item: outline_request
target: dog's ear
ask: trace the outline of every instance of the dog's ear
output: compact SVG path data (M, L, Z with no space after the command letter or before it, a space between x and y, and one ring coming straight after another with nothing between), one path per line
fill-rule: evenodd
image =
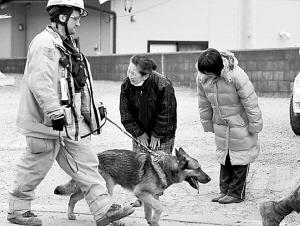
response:
M180 147L178 148L180 149L175 149L176 156L179 158L187 155L184 150Z
M175 154L177 158L179 153L177 148L175 148Z
M175 153L177 158L179 161L179 162L185 159L184 158L184 157L181 152L179 148L179 150L177 149L175 149Z
M181 157L178 157L179 163L178 162L178 166L180 169L184 169L187 168L188 164L188 160L183 156L179 156Z
M196 169L200 167L200 165L198 161L190 156L180 147L178 151L177 149L176 155L179 161L184 160L185 162L184 166L186 167L184 168L192 169Z
M180 163L179 165L185 167L186 167L186 166L188 163L189 159L189 155L187 155L185 151L180 147L179 149L175 149L176 151L176 156Z
M189 155L184 151L182 147L179 147L179 151L180 155L185 157L189 157Z

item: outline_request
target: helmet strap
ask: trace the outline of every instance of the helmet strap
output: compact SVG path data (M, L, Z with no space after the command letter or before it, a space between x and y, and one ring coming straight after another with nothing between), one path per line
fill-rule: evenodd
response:
M56 23L56 27L58 30L58 24L62 25L64 27L65 31L65 35L68 36L70 35L68 28L68 24L70 17L71 16L74 9L78 9L75 7L63 6L63 8L62 8L58 6L54 6L50 8L49 7L48 12L50 16L50 19L51 21ZM60 16L62 13L65 17L65 20L63 21L61 21Z
M70 34L68 30L68 26L67 28L68 22L69 20L71 15L66 15L66 20L63 24L65 28L66 37L67 36L71 35Z
M63 22L58 19L56 23L56 27L58 30L58 24L60 24L64 27L66 36L69 36L70 34L68 30L68 26L67 28L68 22L69 20L71 15L64 15L66 16L66 20Z

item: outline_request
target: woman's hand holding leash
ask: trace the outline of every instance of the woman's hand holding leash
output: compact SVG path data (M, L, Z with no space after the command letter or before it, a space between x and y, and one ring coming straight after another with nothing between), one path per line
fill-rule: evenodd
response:
M90 135L96 131L102 128L107 120L108 121L114 125L133 140L135 141L144 147L150 154L154 156L159 156L149 148L148 149L149 144L148 140L149 138L147 134L145 133L140 136L141 137L135 138L130 134L110 119L107 117L107 113L106 109L103 105L102 103L101 103L98 110L99 110L99 113L101 113L105 120L103 124L98 128L86 134L81 136L81 139L86 137Z
M151 150L153 150L157 147L160 147L160 138L154 137L156 136L151 135L150 146Z
M148 139L149 139L148 135L145 133L144 132L141 136L137 137L137 139L143 146L148 147L149 145Z

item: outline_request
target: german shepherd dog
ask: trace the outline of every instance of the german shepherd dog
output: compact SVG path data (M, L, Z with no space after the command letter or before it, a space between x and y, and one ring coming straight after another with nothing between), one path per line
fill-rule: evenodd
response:
M99 164L98 168L100 173L105 180L109 194L112 195L114 186L118 184L124 188L134 193L137 198L144 204L145 217L149 225L154 226L158 226L158 222L162 213L162 206L159 201L159 197L167 187L173 184L186 181L194 188L199 190L198 182L203 183L208 183L211 179L201 168L198 161L190 156L181 148L175 150L176 156L169 155L164 152L156 152L159 157L144 153L120 149L108 150L98 154ZM75 221L74 208L76 203L83 198L83 194L75 181L71 180L67 184L56 187L54 193L60 195L70 195L68 210L68 218Z

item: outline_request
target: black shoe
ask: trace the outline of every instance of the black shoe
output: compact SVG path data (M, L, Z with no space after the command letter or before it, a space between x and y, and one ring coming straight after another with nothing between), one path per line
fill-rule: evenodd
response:
M220 199L226 196L226 195L221 193L218 197L212 199L211 201L214 202L218 202L219 200Z
M14 212L8 213L7 220L12 223L22 225L39 226L43 225L42 224L42 221L38 218L37 217L33 212L29 211L26 212L21 214L22 213Z
M104 216L96 221L96 225L99 226L105 226L113 222L121 219L133 213L134 212L134 208L130 205L129 206L121 207L120 205L114 204L109 208L109 209Z
M243 202L243 199L241 199L227 195L217 201L220 202L218 203L225 204L238 203Z

